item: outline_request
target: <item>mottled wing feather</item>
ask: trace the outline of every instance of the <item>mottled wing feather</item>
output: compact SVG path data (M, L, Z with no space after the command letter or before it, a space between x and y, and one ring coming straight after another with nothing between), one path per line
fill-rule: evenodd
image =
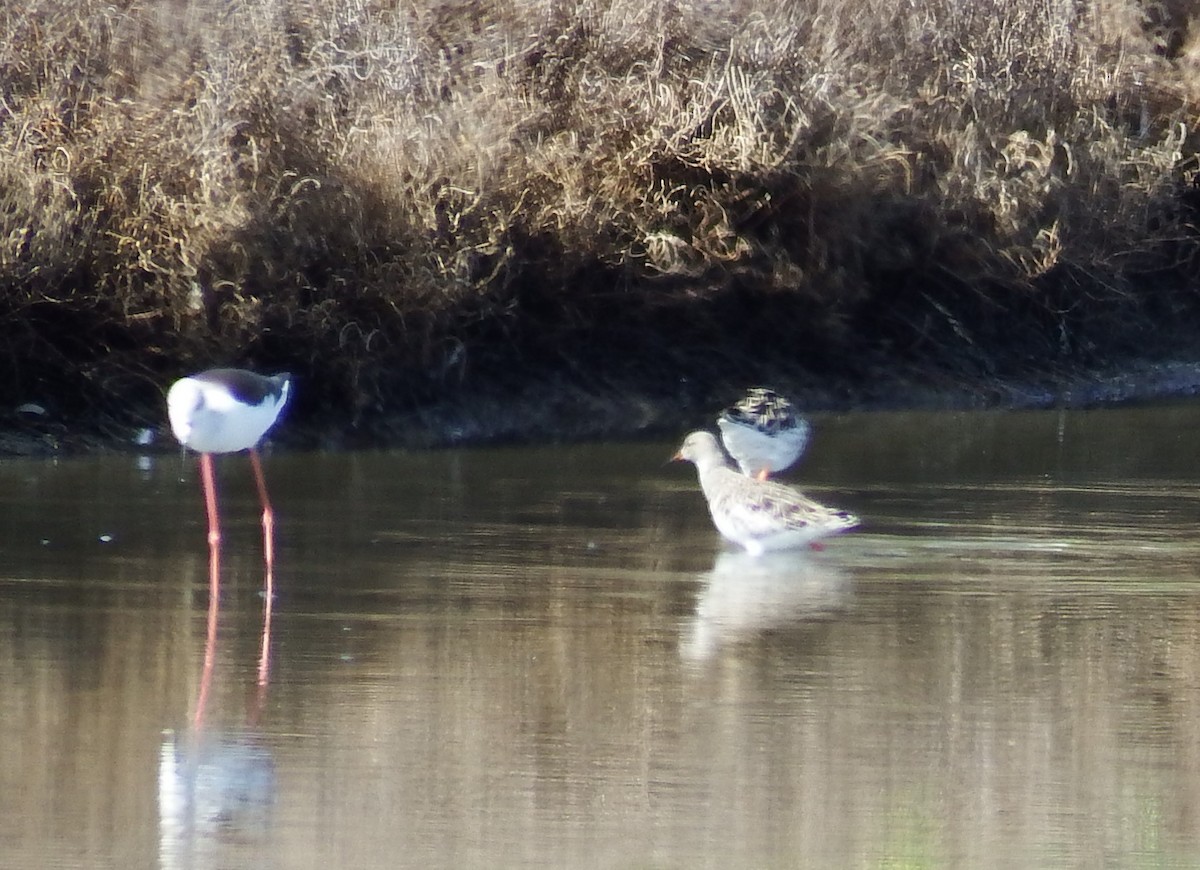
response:
M754 388L738 404L724 410L719 416L717 421L722 440L744 474L755 477L764 472L778 472L794 464L807 447L810 425L797 411L789 400L765 388Z
M796 414L793 406L789 400L769 390L755 388L744 399L722 413L721 418L738 424L755 428L768 434L773 434L794 429L803 425L807 429L807 424Z
M730 485L712 499L711 507L714 513L721 511L730 529L743 537L760 538L788 530L801 531L830 518L835 513L820 505L804 500L797 500L799 493L782 486L751 481L732 472L734 485Z

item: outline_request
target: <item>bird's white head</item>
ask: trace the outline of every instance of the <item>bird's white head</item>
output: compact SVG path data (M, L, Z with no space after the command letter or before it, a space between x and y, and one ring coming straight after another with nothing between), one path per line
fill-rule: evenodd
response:
M698 430L687 435L673 459L691 462L702 469L716 465L723 466L728 464L725 455L716 438L712 433L702 430Z
M174 435L181 444L188 444L193 430L196 413L203 405L204 401L203 391L200 385L190 378L183 378L173 384L167 395L168 418Z

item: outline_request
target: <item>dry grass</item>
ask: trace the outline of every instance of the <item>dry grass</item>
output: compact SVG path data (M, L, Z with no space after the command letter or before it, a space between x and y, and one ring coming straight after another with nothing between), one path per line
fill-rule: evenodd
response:
M0 395L14 402L51 394L82 407L140 395L184 369L218 360L292 369L306 376L308 411L339 406L370 415L395 400L417 401L446 385L583 367L594 377L672 378L695 365L703 349L734 378L776 369L865 376L880 364L936 364L986 372L1123 353L1156 335L1197 336L1196 117L1200 83L1200 18L1187 3L1128 0L739 0L412 1L32 0L0 8L0 308L9 325L0 344Z

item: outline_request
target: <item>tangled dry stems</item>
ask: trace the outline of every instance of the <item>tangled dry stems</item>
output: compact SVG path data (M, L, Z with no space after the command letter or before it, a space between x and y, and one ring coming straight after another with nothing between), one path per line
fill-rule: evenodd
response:
M773 363L812 373L866 371L867 364L939 361L993 372L1020 360L1087 359L1196 322L1195 108L1200 86L1200 19L1187 3L1128 0L930 0L539 0L518 4L461 0L268 0L251 4L211 0L33 0L0 10L0 303L7 321L0 392L17 402L42 392L94 404L140 396L180 371L219 360L293 369L308 377L308 405L370 414L397 400L417 401L450 383L564 368L641 366L663 376L706 359L739 375Z

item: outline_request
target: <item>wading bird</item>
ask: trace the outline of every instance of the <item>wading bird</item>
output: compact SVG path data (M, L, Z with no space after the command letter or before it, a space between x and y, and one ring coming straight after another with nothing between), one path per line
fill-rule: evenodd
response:
M740 401L721 412L717 421L723 444L745 475L763 480L773 473L782 471L794 464L803 452L809 439L810 425L797 411L788 399L767 388L753 387Z
M704 430L689 433L673 459L692 462L698 470L700 484L715 526L724 537L742 546L753 556L765 551L800 547L856 526L860 522L854 514L825 506L808 498L796 489L776 482L759 480L739 473L732 467L714 435Z
M208 520L208 539L211 551L214 593L219 559L220 529L215 487L212 454L248 450L261 504L268 603L272 594L273 542L273 514L257 448L260 441L277 420L289 398L292 383L290 374L279 374L268 377L241 369L217 368L182 378L173 384L167 395L168 414L173 433L182 445L198 453Z

